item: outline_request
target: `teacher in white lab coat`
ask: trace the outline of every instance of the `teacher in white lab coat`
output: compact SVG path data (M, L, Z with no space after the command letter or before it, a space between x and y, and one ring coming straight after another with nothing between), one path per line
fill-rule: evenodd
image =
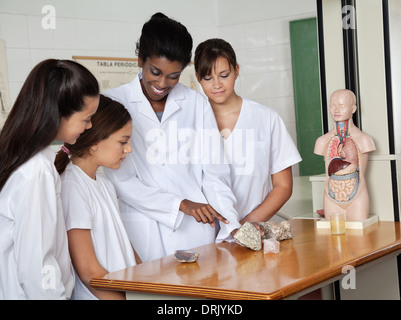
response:
M133 130L131 140L133 151L118 170L105 170L105 174L114 182L120 202L120 208L123 222L134 247L143 262L165 256L179 249L188 249L214 242L217 234L217 241L226 240L234 230L239 228L238 215L234 208L236 201L231 189L229 166L223 163L222 145L213 112L205 97L199 93L179 83L181 73L191 60L192 38L185 26L157 12L143 27L141 37L137 44L138 64L142 69L140 73L132 82L106 92L107 95L122 103L131 114Z

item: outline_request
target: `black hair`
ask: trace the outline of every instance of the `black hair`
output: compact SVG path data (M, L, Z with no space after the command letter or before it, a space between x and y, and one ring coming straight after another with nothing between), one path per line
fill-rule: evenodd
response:
M191 36L184 25L174 20L159 12L153 15L150 20L143 25L141 37L136 44L136 54L145 62L147 58L154 56L159 57L164 57L171 61L179 61L182 65L183 69L191 62L193 41Z

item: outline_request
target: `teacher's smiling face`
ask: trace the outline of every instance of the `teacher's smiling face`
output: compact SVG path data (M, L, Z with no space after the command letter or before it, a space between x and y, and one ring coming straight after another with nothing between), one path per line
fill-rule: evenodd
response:
M183 67L181 63L177 61L171 61L164 57L151 56L153 57L147 58L145 62L139 58L138 60L138 64L142 69L142 77L141 84L143 92L148 99L149 100L154 100L159 101L167 98L167 96L179 81Z

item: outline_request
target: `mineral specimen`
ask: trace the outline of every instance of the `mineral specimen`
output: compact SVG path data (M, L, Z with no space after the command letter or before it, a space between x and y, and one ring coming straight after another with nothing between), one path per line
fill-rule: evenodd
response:
M187 263L196 262L199 256L199 253L194 252L185 250L176 250L174 256L177 261Z
M274 253L276 254L280 252L280 242L273 238L268 238L270 239L264 239L263 242L264 254L270 253Z
M261 222L257 223L260 229L260 230L253 224L249 222L245 222L237 232L234 236L234 240L239 244L245 247L247 247L253 250L258 251L262 249L262 240L272 238L278 241L289 239L293 237L291 230L291 227L288 221L282 221L281 223L269 222Z
M246 221L236 233L235 232L234 238L236 242L245 247L247 247L253 250L257 251L261 250L262 246L261 236L260 232L256 227L256 226L251 223L247 222Z
M258 223L264 230L264 239L274 238L278 241L286 240L287 239L291 239L293 236L291 230L291 226L288 221L282 221L281 223L269 222L262 222Z

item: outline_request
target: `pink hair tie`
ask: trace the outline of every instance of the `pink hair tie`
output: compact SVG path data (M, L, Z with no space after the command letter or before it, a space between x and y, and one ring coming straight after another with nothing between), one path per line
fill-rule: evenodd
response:
M70 152L68 148L63 145L61 148L62 152L63 150L68 156L70 153Z

